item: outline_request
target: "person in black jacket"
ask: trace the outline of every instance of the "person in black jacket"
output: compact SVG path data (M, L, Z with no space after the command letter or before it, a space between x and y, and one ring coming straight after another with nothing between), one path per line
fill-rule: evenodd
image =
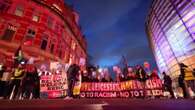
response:
M146 85L147 75L145 71L142 66L138 65L136 67L136 74L139 81L141 82L143 89L144 96L142 97L145 98L147 96L146 91Z
M139 81L144 82L147 80L147 75L144 69L142 69L144 68L139 65L137 65L136 68L136 74Z
M11 81L10 88L10 93L11 99L15 99L18 94L18 92L21 92L18 90L21 90L22 82L22 80L25 74L25 71L23 65L19 64L18 66L14 71L12 79L14 80Z
M179 87L183 88L182 89L183 95L184 98L188 98L187 88L185 82L184 77L185 79L185 74L181 73L178 78Z
M4 86L4 84L5 86L4 81L2 81L2 78L4 73L6 69L6 66L0 64L0 98L2 98L3 94Z
M183 92L183 97L185 98L189 98L189 94L187 89L187 85L185 81L185 74L186 76L185 71L188 66L187 67L184 63L180 63L179 65L180 69L180 74L178 78L179 87L181 87Z
M73 65L69 65L71 66L69 67L67 72L68 84L68 95L69 97L73 97L73 92L74 84L77 79L76 77L78 73L79 75L80 67L78 65L74 64L71 64Z
M166 73L165 72L161 73L164 75L164 84L165 90L168 90L171 96L171 98L175 98L175 97L172 87L172 81L170 77L171 76L166 75Z
M28 65L27 71L25 77L23 81L23 87L22 85L23 89L22 87L23 91L23 98L29 99L30 98L37 98L39 97L37 92L36 90L38 85L37 84L37 79L39 79L38 77L38 73L36 67L32 65ZM29 97L31 96L31 93L33 97Z

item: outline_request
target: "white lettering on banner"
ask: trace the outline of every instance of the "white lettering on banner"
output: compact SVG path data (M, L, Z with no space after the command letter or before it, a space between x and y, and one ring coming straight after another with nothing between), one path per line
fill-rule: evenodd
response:
M147 80L146 83L143 83L139 81L135 80L134 80L123 82L115 83L117 82L109 83L82 83L81 88L81 97L90 97L88 98L97 97L125 97L123 98L131 97L135 97L152 96L162 96L163 94L162 87L163 89L161 80L156 79L154 80ZM115 95L111 94L114 93L115 93Z
M45 94L47 94L47 98L51 98L64 97L66 94L65 90L66 91L68 89L67 82L66 78L62 77L62 74L57 75L53 74L55 75L46 75L40 76L40 92L43 93L44 96L40 96L43 97L45 97Z
M81 98L124 98L137 97L141 97L145 96L143 91L124 91L122 92L81 92L80 95ZM163 95L163 91L161 90L148 90L147 92L149 91L153 93L154 94L150 96L161 96Z

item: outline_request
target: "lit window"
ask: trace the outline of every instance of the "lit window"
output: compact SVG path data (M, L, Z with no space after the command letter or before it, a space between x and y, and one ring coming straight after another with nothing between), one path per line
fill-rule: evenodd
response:
M24 14L23 10L24 12L23 7L19 6L20 7L17 7L15 11L15 15L19 16L23 16L23 12Z
M54 51L54 45L55 44L51 43L50 48L50 53L53 53Z
M33 21L38 22L40 17L37 15L33 15L32 20Z

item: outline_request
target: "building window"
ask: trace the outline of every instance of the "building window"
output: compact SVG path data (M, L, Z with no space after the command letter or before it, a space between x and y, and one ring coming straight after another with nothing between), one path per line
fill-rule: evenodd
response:
M54 44L52 43L51 42L50 53L53 53L54 49Z
M7 29L5 31L2 37L2 40L11 41L16 31L16 28L13 26L9 25Z
M8 4L4 3L1 3L0 1L0 12L4 12L8 10L9 7Z
M6 6L5 4L1 3L0 6L0 11L4 12L3 11L5 10Z
M24 10L22 6L18 6L15 11L15 15L19 16L23 16Z
M52 17L48 17L47 22L48 27L51 28L53 27L53 18Z
M59 54L59 58L62 58L62 51L60 49Z
M43 36L41 43L41 48L42 50L46 50L47 46L48 37L46 36L47 35Z
M29 29L26 36L27 39L31 39L34 38L36 33L35 30L31 29Z
M39 22L40 17L37 15L33 15L32 17L32 21Z

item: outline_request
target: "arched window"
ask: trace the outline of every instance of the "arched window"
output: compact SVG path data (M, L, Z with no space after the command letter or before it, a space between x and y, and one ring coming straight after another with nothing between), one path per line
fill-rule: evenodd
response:
M41 41L41 48L42 50L46 50L47 49L48 39L48 35L44 34Z

